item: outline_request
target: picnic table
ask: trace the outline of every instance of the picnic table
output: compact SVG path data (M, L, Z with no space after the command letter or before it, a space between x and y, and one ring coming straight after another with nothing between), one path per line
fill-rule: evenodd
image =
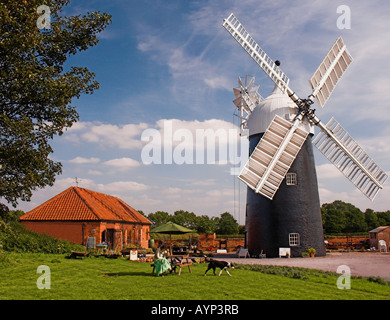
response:
M191 270L190 266L191 266L193 262L190 260L189 255L171 255L167 257L168 262L169 261L172 268L172 271L170 272L176 272L176 269L179 268L178 276L179 275L180 277L181 273L182 267L188 266L189 271L191 274ZM153 267L152 273L154 273L155 269L155 268L154 264L150 265Z
M179 269L178 275L180 276L182 268L183 267L188 266L189 271L191 274L191 270L190 266L192 265L192 261L189 259L189 255L188 254L186 255L176 255L168 256L168 260L170 260L170 263L174 272L176 272L176 268L180 268Z

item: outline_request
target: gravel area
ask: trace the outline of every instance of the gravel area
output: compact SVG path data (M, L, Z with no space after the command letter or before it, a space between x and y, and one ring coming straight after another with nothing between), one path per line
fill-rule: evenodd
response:
M285 266L298 267L328 271L332 272L336 272L338 267L342 265L346 265L350 268L352 276L365 276L363 277L378 276L386 279L390 279L390 253L368 252L362 252L344 253L338 252L336 253L327 253L326 257L304 258L265 258L261 259L247 258L237 258L233 255L216 255L212 258L239 264L253 264L270 265Z

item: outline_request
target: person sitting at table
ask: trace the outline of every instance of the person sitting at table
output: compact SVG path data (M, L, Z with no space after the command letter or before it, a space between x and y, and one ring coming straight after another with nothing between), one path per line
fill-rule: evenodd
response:
M155 252L154 263L155 268L156 272L156 276L163 275L164 272L168 270L172 270L171 266L169 262L165 257L163 252L165 248L165 247L163 244L162 246L157 248Z

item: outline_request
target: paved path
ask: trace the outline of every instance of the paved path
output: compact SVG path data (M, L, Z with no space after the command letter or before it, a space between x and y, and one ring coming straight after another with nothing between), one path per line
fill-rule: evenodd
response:
M216 256L213 258L220 260L228 261L239 264L251 264L272 265L298 267L313 269L317 269L326 271L335 272L340 265L346 265L350 268L352 276L362 276L366 277L373 276L378 276L386 279L390 279L390 253L367 252L365 253L361 252L359 253L328 253L325 257L305 258L267 258L263 259L243 258L233 258L233 255L220 256Z

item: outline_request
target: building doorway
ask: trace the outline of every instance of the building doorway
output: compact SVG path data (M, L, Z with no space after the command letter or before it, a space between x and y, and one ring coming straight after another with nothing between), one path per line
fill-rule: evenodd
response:
M114 234L115 229L105 229L102 233L102 242L103 242L107 243L108 249L112 250L115 246L114 241L115 241Z

